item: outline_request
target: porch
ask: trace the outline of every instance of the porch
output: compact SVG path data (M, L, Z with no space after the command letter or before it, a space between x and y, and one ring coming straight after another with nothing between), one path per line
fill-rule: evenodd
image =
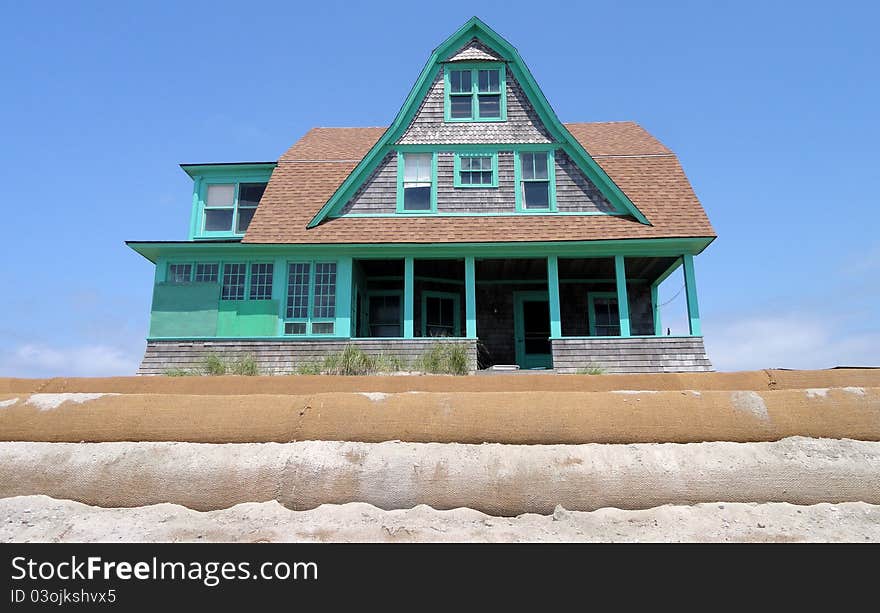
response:
M475 257L433 259L412 257L352 260L352 339L356 341L386 339L449 341L474 341L479 369L503 365L528 370L555 369L558 373L591 370L606 372L688 372L712 370L702 342L692 254L676 256L534 257L479 258ZM683 272L688 328L686 335L665 335L658 297L659 284L681 268Z

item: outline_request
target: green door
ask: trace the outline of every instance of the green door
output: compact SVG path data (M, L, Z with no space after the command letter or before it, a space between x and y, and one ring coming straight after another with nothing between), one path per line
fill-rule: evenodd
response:
M514 292L514 317L515 347L517 364L523 369L552 368L552 358L550 336L550 325L549 302L547 292L538 291Z

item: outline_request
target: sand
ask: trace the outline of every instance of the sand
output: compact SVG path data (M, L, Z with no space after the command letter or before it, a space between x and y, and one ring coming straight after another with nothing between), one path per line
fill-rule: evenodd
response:
M858 503L826 504L799 506L783 503L757 504L717 503L688 506L663 506L637 512L607 508L591 512L568 511L560 507L551 515L527 514L512 518L493 517L470 509L439 511L426 506L388 512L367 504L324 505L311 511L290 511L276 502L242 504L223 511L199 512L167 503L130 509L104 509L38 495L0 499L0 542L449 542L575 542L579 541L626 542L640 541L737 542L845 541L850 542L880 542L880 506Z

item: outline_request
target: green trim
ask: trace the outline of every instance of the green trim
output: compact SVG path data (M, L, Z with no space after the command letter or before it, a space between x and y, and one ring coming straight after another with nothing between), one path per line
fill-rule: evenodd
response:
M596 211L556 211L528 209L521 212L436 212L431 215L435 217L501 217L522 216L524 213L530 215L575 216L624 216L627 214L614 212L609 213ZM392 218L404 216L410 216L414 217L423 215L429 211L421 213L412 212L400 213L347 213L340 217L349 218Z
M694 266L693 261L693 255L683 255L682 260L684 268L688 311L689 319L689 328L691 336L701 336L701 321L697 295Z
M414 257L406 257L404 260L404 292L403 315L403 334L404 338L414 338Z
M422 258L445 259L459 259L466 256L485 258L514 258L545 257L550 253L563 257L598 257L618 255L630 256L679 257L683 254L699 254L715 237L638 239L582 241L543 241L411 243L372 243L260 244L256 243L195 241L167 242L151 242L129 241L125 244L154 264L160 257L188 258L194 261L206 261L220 257L264 257L273 256L334 259L341 255L367 259L402 258L409 254Z
M417 216L437 213L437 170L438 156L436 151L432 152L431 171L430 204L430 208L426 210L406 210L404 207L404 186L405 164L405 155L407 152L401 151L397 151L397 176L396 199L396 213L389 216L395 216L401 214Z
M477 338L476 302L475 289L476 291L475 274L475 259L472 255L465 258L465 281L466 303L466 336L469 338Z
M239 203L239 191L241 183L268 183L275 165L254 165L230 166L226 165L213 167L199 166L189 167L186 172L194 177L192 210L191 214L189 240L225 238L241 238L245 233L237 231L240 212ZM231 207L207 207L206 203L208 187L212 185L233 185L234 194ZM225 210L232 209L231 230L211 231L205 230L206 210ZM249 209L257 207L245 207Z
M491 152L455 152L453 156L454 157L453 170L453 188L498 188L498 151ZM487 184L465 184L461 182L461 161L462 157L488 157L491 161L491 181Z
M541 149L531 149L525 153L536 153L547 152L547 160L548 208L543 209L525 208L523 200L523 182L543 182L546 180L527 180L523 178L521 155L523 151L517 146L514 150L514 173L515 207L517 214L551 214L558 215L556 197L555 153L551 145ZM603 212L593 214L608 215Z
M623 255L615 255L615 266L618 306L620 322L620 335L628 338L631 334L628 299L626 283L625 264L625 260Z
M448 55L462 46L472 38L478 38L499 53L507 63L507 69L520 84L546 128L576 164L618 210L627 211L641 223L650 225L646 218L565 127L558 118L516 49L479 19L474 17L434 50L391 125L309 223L307 227L312 228L319 224L335 209L344 205L377 167L388 153L394 149L394 144L408 127L419 108L421 102L440 70L440 65Z
M552 348L550 354L526 354L525 349L523 310L523 301L549 301L548 292L528 290L530 291L517 291L513 293L514 303L514 326L516 363L523 369L543 368L552 368Z
M506 67L503 62L456 62L444 66L443 88L444 94L444 121L455 123L502 122L507 121ZM499 95L500 116L482 118L479 114L478 70L499 70L499 92L484 92L483 95ZM450 71L467 71L471 71L471 93L459 93L453 94L451 91L449 75ZM451 97L467 97L471 98L471 116L466 118L452 118L451 113Z
M658 286L662 283L678 269L682 265L682 261L681 257L677 257L673 262L660 276L655 279L653 283Z
M550 333L551 337L555 337L562 336L562 331L559 282L558 271L558 257L554 255L550 255L547 259L547 266L548 294L550 317Z
M343 257L335 259L317 258L288 258L283 261L283 289L281 305L279 310L280 322L280 334L285 337L309 337L348 338L350 334L350 314L348 310L350 299L351 269L351 258ZM333 317L316 317L315 310L316 269L318 264L336 264L334 312ZM289 267L296 264L309 264L307 296L306 317L287 317L287 302L289 290ZM305 332L288 334L285 327L289 323L305 323ZM315 324L333 324L333 331L329 333L316 333L312 331ZM347 291L342 289L347 282L349 287ZM273 286L273 298L275 293Z
M588 312L588 322L590 337L584 337L587 338L591 338L595 337L606 338L605 336L599 336L596 324L595 299L598 298L611 298L618 299L618 310L620 313L619 305L619 301L617 292L587 292ZM611 338L620 336L619 335L611 336ZM618 327L620 328L620 323L618 323Z
M453 299L453 311L454 315L453 328L453 337L460 337L461 333L460 316L460 295L456 293L428 290L424 290L421 294L421 337L427 337L427 298Z

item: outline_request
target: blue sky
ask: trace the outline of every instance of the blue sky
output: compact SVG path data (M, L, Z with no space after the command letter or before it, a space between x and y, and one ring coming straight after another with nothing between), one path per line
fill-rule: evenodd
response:
M125 239L186 239L192 185L177 163L274 159L312 126L383 126L391 121L433 47L474 14L474 4L449 0L441 4L323 2L319 3L127 2L6 3L3 20L11 24L0 41L3 80L0 113L7 236L0 246L2 293L0 304L0 375L25 376L130 374L141 356L148 323L153 266L123 245ZM677 152L720 237L696 261L704 333L711 358L719 369L880 364L880 225L877 221L880 127L880 38L876 34L878 3L763 2L545 2L536 13L534 2L481 2L478 15L518 48L562 121L636 120ZM681 325L682 294L663 308L670 326ZM674 276L664 287L662 300L671 299L681 286Z

